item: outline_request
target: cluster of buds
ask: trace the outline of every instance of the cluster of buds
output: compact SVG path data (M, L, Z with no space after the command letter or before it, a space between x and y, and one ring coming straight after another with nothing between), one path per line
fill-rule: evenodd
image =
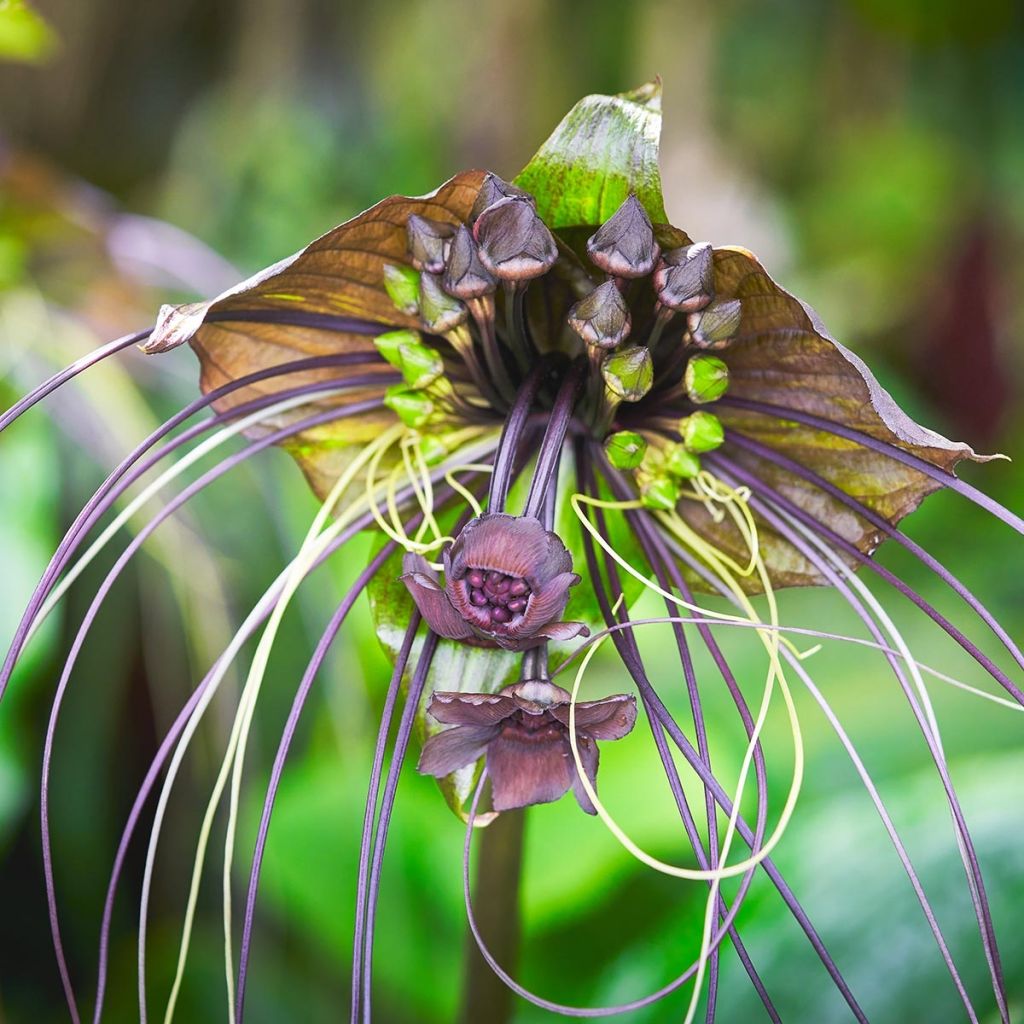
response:
M493 175L486 176L467 223L455 224L412 214L406 222L408 265L384 265L384 286L395 307L406 315L418 317L423 332L443 338L451 345L481 396L491 406L505 404L514 390L509 381L509 366L502 349L522 350L522 339L502 338L496 320L496 295L503 288L506 303L531 280L547 273L559 256L556 240L537 213L533 196ZM408 383L395 391L389 403L405 421L404 408L422 425L432 415L421 411L436 408L437 393L423 395L424 386Z
M724 440L724 430L718 417L705 410L697 410L677 421L656 425L662 429L642 431L622 430L611 434L605 439L604 450L609 461L616 469L633 474L641 500L648 507L664 510L673 509L679 500L684 486L699 474L701 467L700 456L720 446Z

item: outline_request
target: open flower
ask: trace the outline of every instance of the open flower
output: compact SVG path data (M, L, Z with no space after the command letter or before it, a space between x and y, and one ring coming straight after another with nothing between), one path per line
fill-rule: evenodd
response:
M496 694L434 691L428 713L439 722L452 727L430 737L424 745L417 770L425 774L443 777L484 756L492 785L493 809L502 811L558 800L572 787L581 808L589 814L597 814L573 763L569 739L569 692L547 681L531 680L509 685ZM575 726L581 759L590 782L595 788L599 759L597 740L619 740L632 730L636 716L636 701L632 695L613 695L597 701L578 702L575 712Z
M567 693L545 680L549 640L572 641L603 625L642 697L665 777L710 892L693 1000L704 971L717 979L719 946L727 931L772 1019L779 1018L732 922L755 869L765 870L857 1020L867 1017L769 853L763 715L755 719L712 624L749 625L766 652L765 714L781 688L799 742L791 683L805 681L859 771L900 855L968 1018L979 1019L923 889L854 747L794 650L781 644L776 601L757 608L748 595L794 585L831 586L863 624L909 704L949 803L999 1016L1008 1021L998 947L980 865L928 702L897 628L854 571L863 568L908 597L1019 704L1024 696L1018 683L941 611L870 556L890 538L936 573L991 630L1018 669L1024 656L1009 634L955 576L896 527L928 494L942 486L957 491L1024 534L1024 521L956 478L953 467L976 453L912 421L884 390L861 359L830 336L814 311L775 282L747 249L698 243L667 221L658 170L659 88L652 84L625 96L588 96L575 107L512 183L485 171L464 171L424 198L391 197L211 301L164 309L143 348L154 354L187 342L200 360L203 398L155 434L101 489L61 545L23 619L0 678L0 693L84 534L148 467L137 462L184 417L212 404L214 425L234 421L254 443L222 469L273 443L287 447L325 503L287 575L258 610L277 613L302 579L352 535L376 527L384 539L317 647L281 741L251 869L237 987L240 1020L260 864L278 781L305 697L338 627L362 590L369 589L375 625L395 664L380 729L362 839L353 1020L371 989L372 917L400 768L431 689L459 685L495 693L435 692L428 711L452 728L427 740L420 764L464 817L468 795L448 778L453 770L486 758L497 810L548 802L573 787L588 812L569 753ZM737 776L713 762L700 691L710 686L729 691L746 751L734 797L718 780ZM645 587L667 603L680 672L649 674L628 611ZM579 703L577 724L582 770L594 780L598 740L625 736L636 718L633 697ZM728 906L717 885L734 841L749 849L749 871ZM705 789L704 826L696 824L679 774L682 760ZM256 671L239 711L237 774L261 676ZM0 428L80 369L77 363L0 418ZM685 691L693 729L684 731L663 696ZM381 769L404 681L406 701L386 778ZM52 878L48 876L54 934L69 1003L74 995L61 948ZM64 672L51 722L55 729L63 688L96 609L91 609ZM729 614L696 604L699 591L719 593L734 605ZM187 719L183 716L144 783L141 803ZM716 675L696 671L691 644L705 648ZM228 667L219 662L202 686L215 690ZM790 806L799 793L801 759L794 756ZM254 611L230 657L262 620ZM442 552L444 583L425 555ZM204 688L189 713L200 716L209 702ZM115 342L92 360L122 348L139 337ZM225 872L225 906L231 902L231 864ZM754 821L746 785L758 786ZM238 799L227 831L229 857ZM428 630L418 643L419 610Z
M484 641L510 650L525 650L547 640L569 640L589 633L583 622L557 622L569 599L569 589L580 581L572 570L572 559L561 540L533 518L494 513L472 521L460 533L455 543L444 551L445 583L443 588L424 557L412 553L405 555L403 580L429 626L438 634L451 639Z

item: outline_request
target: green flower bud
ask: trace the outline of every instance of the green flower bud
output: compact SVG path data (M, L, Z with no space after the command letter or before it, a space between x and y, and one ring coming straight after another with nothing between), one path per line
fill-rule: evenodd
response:
M441 438L435 435L424 435L419 441L419 448L427 465L432 466L441 463L449 455L448 447Z
M739 328L741 319L741 302L737 299L714 301L701 311L689 314L687 324L693 344L705 349L721 349L728 345Z
M680 496L680 489L677 481L668 475L661 474L653 475L638 473L636 478L642 503L647 507L660 510L671 510L675 508Z
M411 267L388 264L384 264L383 269L384 288L397 310L408 315L416 315L419 310L419 272Z
M683 479L690 479L694 477L700 472L701 466L699 457L686 449L682 444L674 444L668 451L666 464L667 468L672 475Z
M704 404L716 401L727 391L729 378L728 368L722 360L713 356L699 355L691 358L687 365L684 376L684 386L691 401L698 404Z
M649 350L645 347L639 346L615 352L605 359L601 366L601 372L608 390L622 401L637 402L648 393L653 383L653 367Z
M704 411L698 411L680 420L679 431L684 445L690 452L701 453L711 451L719 447L724 442L724 430L718 417L711 413Z
M420 303L421 317L427 329L432 333L443 334L463 324L469 316L467 307L461 302L444 291L440 276L430 273L422 273L420 281Z
M405 346L422 344L419 333L411 330L398 330L380 334L374 338L374 343L381 355L387 362L398 370L402 370L401 348Z
M424 392L414 390L403 385L397 385L387 389L384 399L384 404L395 412L402 421L408 426L416 428L425 424L434 412L434 403Z
M647 450L647 442L641 435L632 431L619 431L608 436L604 442L604 450L610 462L617 470L631 470L640 465Z
M443 374L444 368L443 360L438 352L424 344L402 344L399 349L400 365L398 366L409 386L415 389L425 388L434 382Z

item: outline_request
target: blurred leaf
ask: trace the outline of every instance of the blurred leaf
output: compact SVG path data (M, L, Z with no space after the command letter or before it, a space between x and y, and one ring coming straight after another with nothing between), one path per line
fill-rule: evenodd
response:
M0 0L0 59L30 63L40 63L52 57L60 43L53 30L43 18L23 0Z
M552 229L604 223L631 193L636 193L654 224L666 223L658 159L661 128L661 83L657 81L617 96L590 95L578 101L515 180L515 184L534 194L541 216Z

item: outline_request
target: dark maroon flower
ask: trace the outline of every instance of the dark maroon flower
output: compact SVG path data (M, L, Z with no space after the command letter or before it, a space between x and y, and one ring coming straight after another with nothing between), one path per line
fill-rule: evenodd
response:
M512 650L526 650L546 640L568 640L589 632L582 623L557 621L568 601L569 588L580 581L572 569L572 558L560 539L534 518L495 513L470 521L444 555L445 585L421 555L406 555L402 579L431 629L445 638L481 641Z
M576 769L569 740L569 692L547 681L534 680L515 683L496 694L448 692L434 692L428 711L439 723L454 726L427 739L417 768L421 773L443 777L486 755L486 766L492 782L492 803L496 812L559 800L571 786L582 809L591 815L596 813ZM613 695L597 701L576 703L575 728L580 757L591 784L595 787L599 758L597 740L618 740L630 732L636 720L636 703L633 695Z

